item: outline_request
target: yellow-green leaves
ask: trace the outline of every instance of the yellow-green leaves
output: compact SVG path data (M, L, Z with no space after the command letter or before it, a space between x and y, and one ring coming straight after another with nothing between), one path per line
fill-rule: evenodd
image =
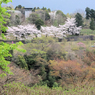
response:
M10 65L10 62L5 60L5 57L9 57L8 56L12 57L12 55L8 52L11 50L15 49L22 52L25 52L25 50L16 48L19 46L17 45L22 45L22 42L19 42L15 44L11 43L13 44L9 44L2 42L0 44L0 69L5 73L0 74L0 77L2 77L6 76L6 73L11 74L13 74L10 70L8 66L9 63ZM5 32L7 28L7 27L3 25L6 24L6 19L2 16L10 16L7 12L6 14L6 9L1 7L1 4L4 3L12 2L12 0L0 0L0 32L3 31ZM1 33L2 38L5 39L4 34Z
M0 0L0 3L6 3L7 5L8 2L12 2L12 0Z

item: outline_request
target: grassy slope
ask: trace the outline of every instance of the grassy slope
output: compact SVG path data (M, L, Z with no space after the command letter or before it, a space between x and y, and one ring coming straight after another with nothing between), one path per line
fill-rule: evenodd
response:
M95 29L94 31L90 29L82 29L81 32L81 34L86 35L95 35Z
M30 87L32 88L22 85L24 84L18 83L14 83L10 84L7 84L5 88L6 89L1 91L7 93L7 95L95 95L95 89L94 91L95 87L95 83L91 83L86 85L82 87L76 87L75 90L73 86L69 86L68 88L63 87L65 88L60 87L56 87L51 89L46 86L40 86Z

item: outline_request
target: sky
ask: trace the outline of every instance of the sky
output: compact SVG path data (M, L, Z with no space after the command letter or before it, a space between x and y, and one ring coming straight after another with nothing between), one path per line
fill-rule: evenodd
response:
M10 3L6 4L9 6L11 4L15 7L14 8L18 5L21 5L25 7L25 8L29 8L40 7L40 8L44 7L49 8L53 11L56 10L60 10L65 14L69 13L73 13L79 10L85 11L85 8L88 7L91 9L94 9L95 11L95 0L12 0L12 3Z

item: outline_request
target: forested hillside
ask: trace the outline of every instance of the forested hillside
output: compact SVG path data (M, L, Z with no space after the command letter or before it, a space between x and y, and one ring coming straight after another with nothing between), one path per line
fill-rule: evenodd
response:
M61 10L53 11L52 12L50 8L44 8L46 7L41 8L37 7L32 8L32 12L27 19L26 17L25 19L23 12L24 14L24 10L25 6L19 5L14 8L11 6L1 7L2 2L3 3L7 3L12 0L4 0L6 1L1 0L0 5L0 12L1 10L0 19L0 40L2 40L2 42L0 42L0 95L55 95L94 95L95 93L94 88L95 90L95 11L94 9L86 8L85 9L86 14L84 14L84 15L80 12L69 14L64 14ZM19 12L17 13L15 15L15 12ZM6 43L9 41L11 43ZM17 41L22 40L19 42Z

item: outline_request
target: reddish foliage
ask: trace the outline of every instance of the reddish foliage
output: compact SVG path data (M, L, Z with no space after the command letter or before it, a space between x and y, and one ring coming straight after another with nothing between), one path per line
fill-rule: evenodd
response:
M59 60L50 60L51 65L50 63L49 67L52 69L51 74L51 75L56 76L58 76L62 79L62 83L60 84L69 84L67 83L71 84L72 84L72 83L76 85L78 81L79 82L83 84L84 82L84 84L93 79L94 77L95 79L95 69L90 66L85 65L81 64L80 64L75 61L67 60L69 61Z

